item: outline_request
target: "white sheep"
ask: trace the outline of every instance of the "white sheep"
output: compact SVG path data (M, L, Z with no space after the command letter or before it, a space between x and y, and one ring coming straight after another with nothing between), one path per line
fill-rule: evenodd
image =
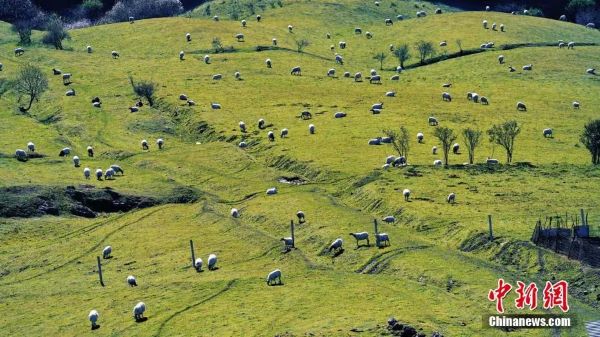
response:
M217 103L215 103L211 102L211 108L214 110L220 109L222 108L221 104Z
M260 22L262 18L261 15L256 15L256 18L257 22Z
M533 67L533 65L531 64L527 64L529 65L525 65L521 68L526 71L531 71Z
M451 102L452 100L452 99L451 95L447 92L443 92L442 95L443 102L444 101Z
M411 191L408 189L404 189L403 192L403 194L405 201L409 201L410 195L411 195Z
M458 143L454 143L456 144L453 144L452 149L454 154L460 154L460 145Z
M442 162L442 161L438 159L439 160L434 160L433 165L436 167L441 167L443 163Z
M65 157L69 155L71 151L72 150L68 147L63 148L59 153L60 158L61 157Z
M504 64L504 55L499 55L498 58L498 60L500 64Z
M119 165L113 164L109 167L114 171L115 176L117 173L121 173L119 174L124 175L124 171Z
M439 44L440 47L446 47L447 45L447 41L441 41Z
M105 180L110 180L114 179L115 171L111 168L110 168L106 170L105 175Z
M139 107L135 106L130 107L127 109L129 109L131 113L137 112L139 111Z
M567 49L574 49L575 45L575 42L572 41L567 44Z
M88 145L87 148L88 157L94 157L94 150L92 146Z
M580 107L580 102L576 101L574 101L573 100L572 105L574 109L579 109Z
M213 21L214 21L218 22L219 20L219 16L215 15L214 17L213 15Z
M553 136L553 132L552 128L547 128L543 130L543 136L546 138L550 137L551 139Z
M356 72L358 73L355 73L354 77L354 81L357 82L363 81L362 80L362 73L360 72Z
M337 112L334 114L334 118L342 118L347 116L348 115L344 112Z
M488 4L485 8L485 11L490 11L490 7Z
M494 22L492 25L492 30L496 31L497 29L497 24Z
M133 311L134 318L136 321L140 321L144 319L143 315L146 309L146 306L144 302L139 302L134 306Z
M481 96L480 100L481 104L485 105L489 105L489 101L487 97L483 96Z
M273 195L277 194L277 188L275 187L271 187L273 188L269 188L266 190L266 194L269 195Z
M284 242L284 249L288 250L294 247L294 241L292 237L284 237L279 240Z
M564 48L566 45L564 42L559 42L558 46L560 50L561 49Z
M209 55L205 55L203 58L203 59L205 63L206 64L210 64L210 57Z
M482 24L484 29L488 29L488 22L487 20L483 20Z
M288 25L288 32L291 33L293 32L293 26L292 25Z
M86 48L87 52L88 53L92 53L93 51L92 47L88 45Z
M385 246L390 246L390 244L389 235L386 233L376 233L375 236L376 240L376 244L378 247Z
M67 90L65 94L67 96L75 96L76 94L75 90L71 88L70 90L69 88L68 92Z
M237 70L234 74L234 78L238 80L242 79L241 78L241 73L238 71Z
M368 31L365 33L365 35L367 39L371 39L373 37L373 33L372 33Z
M333 249L335 251L339 251L343 250L343 240L340 238L338 238L335 240L330 244L328 249L330 253Z
M101 169L96 169L95 175L96 175L97 180L102 180L103 172L103 170Z
M97 322L99 318L99 314L97 310L91 310L89 313L88 318L91 323L91 329L94 330L98 328Z
M26 161L27 159L27 154L24 150L20 149L17 149L15 152L15 157L20 161Z
M281 130L280 133L280 138L285 138L287 137L289 132L287 128L285 128Z
M500 25L500 30L501 32L505 32L505 25L503 24Z
M335 77L335 70L334 68L330 68L327 73L327 76L330 77Z
M273 46L277 46L277 39L276 38L272 38L272 44Z
M145 150L149 150L149 148L148 141L144 139L144 140L141 141L142 149Z
M268 285L273 285L276 280L279 282L277 284L281 285L282 284L281 277L281 272L279 269L275 269L275 270L269 273L266 279L267 286Z
M428 124L431 126L437 126L439 123L437 119L438 118L436 118L432 116L428 117Z
M112 247L111 246L107 246L103 249L102 253L103 255L103 259L109 259L111 256L112 251Z
M232 208L230 212L231 216L234 218L238 218L240 214L239 213L238 209L234 208Z
M293 67L291 71L291 75L301 76L301 68L300 66L296 66L294 67Z
M519 101L516 106L517 110L520 111L527 111L527 107L526 107L525 103L524 103L520 101Z
M405 18L404 17L403 15L397 15L397 17L396 17L398 21L401 21Z
M595 29L596 27L595 23L589 23L587 24L586 25L587 28Z
M83 171L85 179L90 179L91 171L89 167L85 167Z
M566 21L567 19L566 14L565 16L564 14L560 16L559 19L561 21Z
M273 131L269 131L267 134L267 136L268 140L272 142L276 140L275 139L274 132Z
M221 75L223 74L216 74L212 76L212 79L215 80L221 80L223 76Z
M310 124L308 128L309 129L309 133L311 134L315 134L315 126L314 124Z
M385 217L382 220L387 223L393 223L397 220L396 219L394 216L390 215Z
M73 161L74 167L79 167L80 165L80 158L78 156L74 156L72 159Z
M129 275L127 278L127 282L129 286L134 287L134 286L138 286L136 278L132 275Z
M369 79L369 83L373 84L373 83L377 84L381 84L381 76L379 75L374 75Z
M135 20L133 16L129 16L128 19L130 23L134 23L135 21Z
M187 42L191 42L191 35L190 33L186 33L186 40Z
M393 163L392 165L395 167L399 167L406 166L407 162L406 161L406 157L404 156L399 156L401 157L396 158Z
M486 163L489 165L495 165L499 164L499 160L490 158L487 158Z
M272 63L271 58L270 60L269 58L265 60L265 65L266 63L267 68L272 68Z
M382 169L387 170L390 168L390 164L385 163L387 164L382 165Z
M424 139L424 134L422 132L418 132L420 133L417 133L417 139L418 143L422 143Z
M208 263L208 269L211 270L215 270L216 268L217 260L217 256L214 254L210 254L207 261Z
M355 238L357 247L359 246L359 241L366 240L367 242L367 246L370 246L369 237L369 236L368 232L358 232L356 233L348 233Z
M434 155L438 154L437 153L438 148L435 146L433 146L432 149L432 154Z
M241 148L245 148L249 145L244 141L242 141L237 145Z
M343 57L341 55L337 54L335 56L335 62L338 64L342 65L344 64Z
M454 204L456 199L456 194L452 192L453 193L450 193L447 197L447 203L449 203Z
M120 57L120 56L119 52L113 50L111 53L113 59L121 58Z
M393 25L393 23L392 19L386 18L385 20L385 24L386 26Z
M258 120L258 127L259 129L263 129L265 126L265 120L261 118L261 119Z
M305 221L305 213L303 211L299 210L300 211L297 211L296 215L299 221L299 223L304 223Z
M381 142L382 138L380 137L372 139L371 138L368 142L368 145L381 145Z
M387 157L386 158L386 164L392 164L396 159L396 157L392 155L391 155Z
M24 54L25 50L22 48L15 48L14 51L15 56L20 56Z
M184 51L180 51L179 55L179 59L182 60L184 60L185 54L185 52Z
M240 121L239 124L239 128L242 133L245 133L247 131L246 126L246 124L242 121Z
M239 33L235 35L235 39L236 38L238 42L244 42L244 34L240 33Z
M157 147L158 145L159 150L162 150L164 145L164 140L162 138L158 138L156 141Z
M242 27L246 27L247 23L246 20L241 20L241 23Z
M71 80L72 74L68 73L66 73L62 75L63 83L64 84L66 85L71 83Z
M194 267L198 273L202 271L203 261L201 258L196 258L196 260L194 262Z
M92 103L93 107L97 108L101 108L101 104L103 103L100 102L94 102Z
M33 152L35 152L35 144L32 142L28 142L27 145L28 151Z
M594 68L590 68L586 70L586 72L587 74L596 75L596 71L595 73L596 69Z

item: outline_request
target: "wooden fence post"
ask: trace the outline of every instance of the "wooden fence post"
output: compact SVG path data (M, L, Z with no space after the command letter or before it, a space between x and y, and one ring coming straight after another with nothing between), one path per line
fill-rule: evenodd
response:
M492 215L488 215L489 234L489 240L492 241L494 240L493 231Z
M191 260L192 258L192 267L195 268L195 254L194 249L193 240L190 240Z
M377 219L374 219L374 228L375 234L378 234L378 224Z
M100 256L97 256L97 262L99 278L101 286L103 287L106 285L104 285L102 272Z
M291 220L290 226L292 242L292 248L295 248L295 239L294 226L294 222L295 221Z
M587 225L586 220L586 218L584 213L584 209L582 209L584 208L580 209L581 219L581 225L583 226Z

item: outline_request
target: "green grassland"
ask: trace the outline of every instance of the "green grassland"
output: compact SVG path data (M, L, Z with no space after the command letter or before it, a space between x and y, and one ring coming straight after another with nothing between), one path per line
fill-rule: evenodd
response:
M0 183L1 187L30 185L63 187L88 183L126 193L167 198L176 189L191 188L200 196L195 203L163 205L121 214L104 214L92 220L71 216L0 219L0 335L61 336L241 336L252 335L385 336L385 320L392 315L430 334L437 329L447 336L584 336L583 322L598 319L599 272L528 243L536 219L588 208L591 223L598 224L600 170L591 166L588 152L578 141L585 122L598 116L600 78L585 74L586 68L598 68L600 47L593 45L567 50L543 45L561 40L600 45L600 32L559 21L489 12L460 12L445 6L443 15L433 15L434 5L425 2L397 1L395 6L358 1L285 1L282 7L266 5L258 24L245 6L239 17L249 19L247 28L230 18L231 1L210 2L211 15L204 4L188 16L147 20L73 30L64 52L33 44L21 58L12 56L17 41L8 24L0 24L0 78L14 78L21 64L34 63L49 73L50 89L26 116L18 112L15 94L9 91L0 98ZM494 304L485 299L499 279L545 282L553 277L571 281L571 307L579 322L573 329L504 331L482 328L481 315L494 312ZM431 146L438 145L426 120L431 115L456 131L471 126L486 131L491 125L515 118L522 125L512 165L463 167L467 152L450 156L450 169L433 168ZM418 40L448 41L448 48L435 47L440 54L458 52L457 38L465 51L492 40L498 48L404 71L399 81L390 81L397 63L387 46L408 43L411 47L410 66L418 62L413 46ZM382 130L404 126L414 135L407 168L382 171L386 156L395 154L391 146L367 146L368 139L382 135ZM392 237L390 248L356 247L349 231L372 231L372 220L394 214L399 221L379 226ZM112 181L85 181L81 169L57 155L67 145L93 170L118 163L126 174ZM159 83L157 106L131 113L126 109L135 103L127 75ZM194 239L197 256L219 255L219 270L196 273L190 266L188 240ZM300 208L307 214L307 222L296 227L297 249L284 255L279 239L289 234L289 222ZM115 257L103 265L106 288L98 285L95 260L105 245L113 246ZM17 148L23 148L31 140L46 157L22 163L11 157ZM341 76L346 71L367 74L372 67L382 74L383 84L357 83ZM480 164L489 156L505 161L503 150L484 140L475 157ZM52 67L71 73L77 97L66 97L60 76L52 76ZM138 300L146 302L148 321L136 325L130 312ZM283 287L266 287L264 277L275 268L283 270ZM333 258L325 249L337 236L345 239L345 253ZM487 230L487 214L494 215L496 241L478 240ZM100 313L100 329L91 332L86 314L95 307ZM489 98L490 106L469 103L465 96L471 90ZM213 54L211 40L218 36L233 52ZM266 132L289 128L289 137L268 143ZM482 20L506 24L506 32L486 30L480 25ZM409 18L386 28L383 19L405 13ZM281 184L279 178L297 176L307 181L302 185ZM502 44L534 43L541 46L500 50ZM381 50L388 54L382 71L372 55ZM376 102L385 102L382 115L372 115L368 109ZM129 289L124 278L135 274L141 286ZM298 38L311 41L302 54L295 51ZM415 5L428 11L428 17L414 20ZM355 26L374 33L371 39L353 33ZM183 92L198 105L189 107L177 98ZM276 37L280 47L258 52L256 46L269 46ZM102 108L93 108L89 100L96 95L102 98ZM297 118L305 108L314 115L308 122ZM405 187L413 191L411 202L404 201L401 192ZM153 140L164 137L166 148L158 152ZM265 131L255 127L259 117L271 124ZM555 138L544 139L542 129L553 127ZM454 96L451 104L440 100L445 89ZM525 101L528 112L516 112L516 101ZM97 150L94 159L84 155L88 144ZM456 205L444 201L449 192L457 193ZM149 139L151 151L141 151L140 140ZM344 56L344 66L334 64L335 52ZM274 196L265 195L265 189L276 186L280 192ZM298 64L303 76L290 76L289 71ZM231 207L240 209L240 219L229 217ZM249 133L239 132L238 121L248 124ZM532 72L520 71L522 64L535 64ZM346 111L347 118L333 119L335 111ZM417 131L425 134L424 145L416 142ZM337 78L327 78L327 69L336 68ZM219 102L224 109L211 110L210 102ZM245 150L236 146L242 139L251 145ZM315 136L308 133L310 123L317 125ZM233 38L239 32L245 34L245 43ZM111 50L120 51L120 59L111 59ZM581 101L581 110L570 107L574 100ZM271 58L274 67L268 70L263 61ZM341 40L349 44L343 51L336 47ZM499 54L505 55L506 65L498 65ZM397 97L384 97L386 91L397 91ZM201 61L205 54L211 54L211 64ZM187 53L184 62L178 59L180 49ZM94 46L92 55L85 52L86 45ZM242 73L242 80L234 80L236 70ZM219 72L223 80L211 80ZM508 64L518 69L509 74Z

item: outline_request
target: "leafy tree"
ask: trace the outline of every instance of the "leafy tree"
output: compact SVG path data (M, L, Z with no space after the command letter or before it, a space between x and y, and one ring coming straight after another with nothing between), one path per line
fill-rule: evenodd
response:
M155 99L154 97L157 85L151 81L143 80L136 83L131 75L129 79L133 89L134 93L139 97L145 97L148 102L149 106L153 107Z
M410 148L409 140L410 138L408 130L403 126L401 126L399 131L391 130L383 130L383 133L392 140L392 145L397 152L400 156L404 156L408 160L408 156Z
M416 48L419 54L421 64L425 64L425 60L435 55L435 49L432 43L430 42L424 41L422 40L416 43Z
M98 0L84 0L81 6L81 7L85 12L88 17L94 19L99 17L102 13L103 5L102 1Z
M58 50L63 50L62 40L70 38L70 37L63 25L62 19L56 15L53 15L49 20L46 27L46 33L43 38L42 43L54 46Z
M595 166L600 164L600 119L599 119L588 122L584 127L584 131L581 136L580 140L586 147L589 150L592 157L592 162Z
M501 146L506 150L507 156L507 163L511 163L513 155L514 149L514 145L515 139L520 132L520 128L516 120L511 120L498 125L494 125L487 132L490 137L490 142L493 142Z
M596 1L594 0L570 0L567 5L565 9L570 13L574 14L581 10L592 8L596 5Z
M442 145L442 148L444 156L444 163L447 168L448 164L448 157L450 149L457 137L453 130L447 127L437 127L434 132L434 136L439 140Z
M469 157L469 163L472 164L474 163L475 149L480 144L482 131L478 130L474 130L469 128L463 130L463 138L467 148Z
M409 47L407 44L401 44L399 47L394 50L394 55L398 60L400 64L401 67L404 68L404 62L406 62L411 57Z
M374 59L380 62L380 70L383 70L383 63L387 56L384 52L379 52L373 56L373 60Z
M302 40L295 40L295 41L297 48L297 52L299 53L303 51L305 47L309 46L310 44L309 40L305 39L300 39Z
M29 102L27 107L20 107L20 110L24 112L29 111L35 99L37 102L41 96L48 88L48 80L45 74L39 67L30 64L21 68L15 81L15 90L21 95L25 95L29 96Z
M31 20L23 19L25 20L20 20L13 23L11 27L12 31L13 31L19 35L19 45L28 45L31 43L31 39L33 24Z
M224 50L221 40L219 37L214 37L212 41L212 45L215 51L215 53L223 52Z

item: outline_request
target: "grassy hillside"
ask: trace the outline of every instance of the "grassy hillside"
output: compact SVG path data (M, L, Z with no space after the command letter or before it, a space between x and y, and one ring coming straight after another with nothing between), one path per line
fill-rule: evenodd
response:
M205 336L261 335L374 336L385 334L385 320L392 315L430 334L438 329L446 336L507 336L504 331L482 328L481 315L494 312L494 304L484 299L499 279L545 282L553 277L566 279L572 283L571 307L579 322L575 328L566 330L520 330L511 334L522 336L584 336L584 321L597 320L599 272L528 243L536 219L585 208L591 211L590 223L598 223L600 171L589 165L589 154L578 141L584 122L597 117L599 78L585 74L586 68L598 68L598 45L578 46L573 50L543 47L500 50L501 44L574 42L600 44L600 32L553 20L486 12L457 12L444 7L444 15L433 15L434 5L418 2L430 15L415 20L415 2L402 1L377 7L370 2L289 1L257 11L264 18L257 24L246 5L239 18L248 18L248 27L230 19L230 1L200 7L188 17L146 20L74 30L63 52L33 44L21 58L12 56L17 40L7 24L0 24L0 79L12 79L23 64L34 63L48 73L50 89L26 116L18 112L14 91L0 96L0 186L65 186L87 184L131 194L168 198L184 188L194 190L200 200L187 204L168 204L121 214L103 214L92 220L69 215L0 219L0 335ZM431 147L437 144L426 118L431 115L458 132L468 126L486 131L491 125L515 118L521 125L513 165L463 167L467 150L450 157L450 169L434 169ZM407 64L418 63L413 44L422 39L435 43L438 54L458 52L457 38L465 51L492 40L498 48L404 71L399 81L390 81L397 63L387 46L409 43L412 57ZM368 146L366 141L400 125L413 133L408 168L382 171L386 156L395 154L390 145ZM399 221L379 226L392 237L390 248L358 247L348 232L372 231L372 220L394 214ZM158 82L158 104L131 114L127 108L136 102L127 76ZM125 168L125 175L112 181L85 181L82 168L106 168L115 162ZM197 256L219 255L219 270L197 273L191 268L188 241L194 239ZM300 208L307 214L307 222L296 227L297 249L285 254L279 239L288 235L289 222ZM367 73L374 67L382 74L383 84L357 83L341 76L344 71ZM480 164L489 156L505 161L503 150L485 138L475 157ZM105 245L112 245L115 257L103 263L105 287L98 285L95 260ZM32 140L45 158L19 162L11 155ZM76 97L67 97L60 76L52 76L52 67L72 74ZM497 240L468 246L487 230L487 214L493 214ZM147 303L149 321L136 325L130 312L139 299ZM263 279L274 268L282 269L284 287L266 287ZM74 168L70 159L58 158L58 152L67 145L83 160L81 168ZM336 237L344 238L345 252L334 258L325 249ZM100 330L90 331L87 314L92 308L100 311ZM490 106L469 103L465 96L471 90L489 98ZM268 143L266 133L288 128L290 137ZM507 25L505 33L482 29L483 19ZM217 36L233 52L214 54L211 42ZM386 27L383 20L406 12L408 19ZM368 110L375 102L385 102L382 115L372 115ZM383 71L372 55L380 50L387 53ZM302 54L295 51L298 38L311 41ZM141 286L130 289L124 280L132 273ZM304 179L304 185L277 182L283 177ZM374 34L373 40L352 32L357 26ZM273 125L262 131L255 126L259 117ZM159 136L166 140L165 150L159 151L153 143ZM183 92L198 105L191 107L178 99ZM314 115L308 122L297 118L305 108ZM451 103L441 101L441 92L448 90L454 97ZM528 112L516 112L516 101L526 101ZM279 47L257 52L257 46L269 46L275 37ZM544 139L542 129L553 127L555 138ZM412 189L412 202L404 202L402 189ZM457 193L456 205L444 201L449 192ZM335 52L344 55L344 66L334 64ZM102 108L91 107L94 95L102 98ZM152 150L141 151L140 140L148 139ZM298 64L303 76L290 76L289 71ZM276 185L280 193L267 197L265 190ZM240 219L229 217L231 207L241 210ZM93 145L97 156L88 159L86 146ZM238 121L247 123L249 133L239 132ZM535 64L532 72L520 71L522 64ZM336 110L348 113L345 119L332 118ZM425 133L424 145L416 142L417 131ZM328 68L336 68L337 78L326 77ZM224 109L211 110L210 102L219 102ZM242 139L251 145L245 150L236 146ZM314 136L307 131L311 122L318 129ZM343 39L349 46L342 51L336 46ZM111 59L111 50L120 51L120 59ZM570 107L574 100L581 101L581 110ZM268 70L263 61L271 58L274 67ZM506 65L498 65L499 54L505 55ZM397 97L384 97L386 91L397 91ZM180 49L187 53L184 62L178 59ZM224 74L221 81L211 80L216 73ZM242 31L245 43L233 38ZM443 40L449 41L445 49L436 46ZM94 46L92 55L85 52L86 45ZM242 80L234 80L235 71L241 71ZM210 65L201 60L210 53ZM508 64L519 70L509 74Z

